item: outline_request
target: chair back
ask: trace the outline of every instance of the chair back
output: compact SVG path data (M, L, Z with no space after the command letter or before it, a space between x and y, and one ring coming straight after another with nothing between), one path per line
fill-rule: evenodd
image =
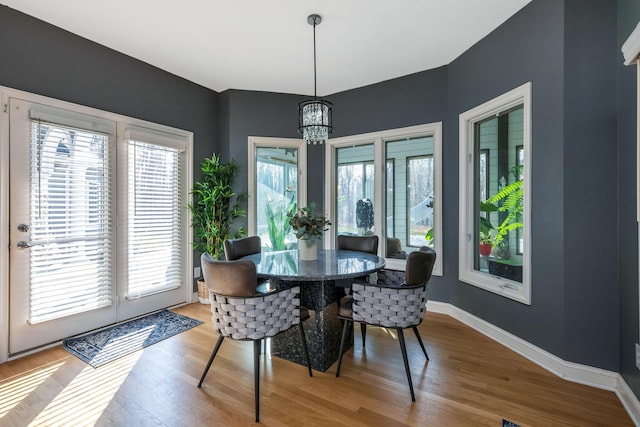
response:
M258 236L250 236L245 238L233 239L227 239L224 243L225 256L228 262L229 261L237 260L245 256L262 252L261 251L261 238Z
M396 328L406 328L419 325L422 321L426 310L427 294L427 284L431 277L436 258L436 254L434 250L425 246L419 250L409 254L406 265L405 279L404 283L391 285L379 282L375 284L366 284L354 283L352 287L353 297L352 313L353 320L366 323L371 325Z
M430 280L436 259L436 252L432 249L426 246L424 246L419 249L421 250L410 253L407 259L405 271L406 273L405 280L407 285L416 285L426 283Z
M214 260L207 252L201 255L201 263L202 271L208 290L212 292L223 295L232 296L253 296L256 292L257 277L255 264L249 260L240 260L230 261Z
M426 308L427 294L427 284L412 286L385 286L354 283L352 287L353 302L352 307L352 317L354 321L362 322L370 325L394 328L406 328L419 325L423 319Z
M378 236L374 235L366 236L337 235L336 248L338 250L347 250L370 253L376 255L378 251Z

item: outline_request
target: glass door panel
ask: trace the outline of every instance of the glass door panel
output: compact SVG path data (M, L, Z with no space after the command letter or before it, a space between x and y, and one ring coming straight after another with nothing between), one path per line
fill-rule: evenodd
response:
M256 234L261 237L262 245L265 250L282 250L296 247L297 241L294 233L289 224L287 213L296 211L298 200L298 180L299 156L298 149L294 148L256 147L256 193L254 198L256 205Z

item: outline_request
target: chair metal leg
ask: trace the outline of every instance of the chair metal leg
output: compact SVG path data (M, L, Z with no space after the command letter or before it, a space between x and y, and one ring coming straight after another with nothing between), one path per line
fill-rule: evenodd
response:
M346 339L346 336L348 332L349 327L352 322L348 320L344 320L343 328L340 347L339 352L338 367L337 365L336 377L339 377L344 348Z
M303 323L301 321L299 324L299 330L302 342L302 344L306 359L309 375L311 377L313 376L312 371L310 359L305 335Z
M410 389L412 401L415 402L415 398L413 386L411 376L408 359L407 355L406 346L402 329L397 329L400 344L404 363L407 377Z
M427 352L422 340L421 339L420 335L416 326L413 326L412 328L419 343L427 360L430 360Z
M254 340L254 383L255 405L255 421L259 423L259 408L260 404L259 400L260 388L260 360L261 340Z
M362 342L363 348L365 347L366 343L366 324L364 323L360 323L361 333L362 338Z
M223 340L224 340L224 336L220 335L218 339L216 344L209 359L205 369L197 386L199 388L200 388L216 355L220 347Z

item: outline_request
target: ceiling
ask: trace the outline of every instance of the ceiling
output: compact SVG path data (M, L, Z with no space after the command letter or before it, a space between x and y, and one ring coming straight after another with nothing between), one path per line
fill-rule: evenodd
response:
M322 16L322 23L316 27L317 57L317 94L323 96L438 67L449 63L532 0L311 0L117 0L0 0L3 4L216 91L238 89L313 95L313 26L307 23L307 16L315 12Z

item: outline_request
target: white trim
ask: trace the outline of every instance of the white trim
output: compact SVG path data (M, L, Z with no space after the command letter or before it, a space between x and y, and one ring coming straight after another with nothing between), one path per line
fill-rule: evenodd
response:
M377 170L385 171L385 149L384 142L397 139L424 136L433 136L434 150L433 156L434 162L434 200L439 201L434 205L435 245L438 255L433 272L434 276L443 276L443 252L442 165L442 121L425 124L330 139L325 145L325 189L336 189L335 174L337 158L336 153L337 148L368 144L374 144L374 164ZM374 192L376 200L380 200L379 206L384 212L386 200L383 174L376 173L374 179ZM335 225L335 204L333 190L325 191L324 205L331 222ZM380 230L379 236L386 236L386 223L380 215L376 215L374 221L374 230ZM405 266L405 260L393 259L386 259L386 268L404 270ZM335 248L335 233L327 233L325 240L325 248Z
M256 211L254 202L251 198L255 196L256 192L256 179L254 166L256 160L255 151L257 147L285 148L294 148L298 150L298 177L297 200L298 206L307 206L307 177L308 173L307 164L307 145L304 140L300 139L287 138L265 137L249 136L247 149L248 155L248 173L248 193L249 199L247 213L248 227L247 225L248 235L257 235L256 224Z
M639 426L640 416L640 402L619 373L566 361L528 342L481 319L451 304L435 301L428 301L426 310L448 315L526 358L544 369L565 380L609 391L615 392L635 424Z
M0 86L0 111L2 111L0 119L0 230L5 230L0 232L0 326L0 360L0 364L8 361L9 325L9 231L9 117L8 110L9 96Z
M615 392L619 399L621 403L636 426L640 425L640 402L628 385L624 380L621 375L618 374Z
M531 235L530 231L531 189L531 83L529 82L461 114L459 118L459 274L459 280L486 290L526 304L531 304ZM524 207L523 218L524 224L523 279L522 283L495 276L475 270L473 261L475 252L472 235L475 220L473 200L474 176L473 172L474 140L474 124L484 119L521 104L523 104L523 141L525 162L524 175Z
M634 64L638 58L640 54L640 23L638 23L632 32L627 39L623 44L621 48L624 58L624 64L629 65Z

